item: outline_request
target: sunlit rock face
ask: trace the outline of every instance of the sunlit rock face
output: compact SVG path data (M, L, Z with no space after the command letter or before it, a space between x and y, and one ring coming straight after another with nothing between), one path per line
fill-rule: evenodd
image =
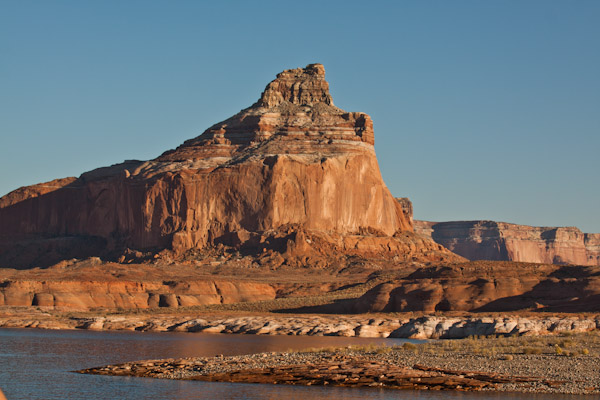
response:
M95 254L104 249L171 249L177 253L218 243L238 245L259 240L271 231L315 232L343 244L346 236L356 235L389 238L402 232L412 232L412 221L392 196L382 180L374 150L374 136L372 120L367 114L342 110L334 106L322 64L312 64L307 67L283 71L268 85L257 102L230 118L211 127L200 135L150 161L130 161L84 173L78 178L64 179L20 189L0 199L0 252L10 259L17 243L31 253L52 254L58 259L77 253Z
M586 265L600 266L600 234L590 234L581 232L577 227L537 227L490 221L456 221L439 223L424 221L415 221L415 230L419 233L430 236L438 243L458 254L470 260L500 260L544 263Z

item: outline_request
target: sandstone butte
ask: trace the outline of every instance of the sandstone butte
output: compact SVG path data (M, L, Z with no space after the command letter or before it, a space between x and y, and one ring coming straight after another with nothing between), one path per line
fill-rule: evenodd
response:
M569 311L599 310L600 275L594 267L579 268L513 263L469 263L427 236L413 232L412 205L406 198L394 199L382 180L374 150L374 133L371 118L363 113L342 111L333 104L322 64L312 64L304 68L282 71L266 88L255 104L151 161L131 161L87 172L76 178L66 178L18 189L0 198L0 306L30 306L66 309L124 308L129 309L215 305L244 302L291 300L286 309L301 311L357 312L372 311L470 311L531 309ZM307 301L316 296L326 297L331 304Z
M438 243L458 254L470 260L493 260L561 264L600 266L600 234L584 233L574 227L538 227L491 221L460 221L444 222L414 221L415 231L432 238Z
M360 252L406 252L405 238L399 238L402 233L413 233L412 224L383 182L375 155L373 124L369 115L358 112L347 112L334 106L322 64L312 64L304 68L286 70L268 85L257 102L230 118L211 127L200 135L150 161L129 161L84 173L78 178L66 178L18 189L0 198L0 267L37 266L75 257L112 255L129 249L156 252L166 249L178 256L192 249L202 249L220 244L243 249L247 252L275 251L300 254L310 250L310 236L314 235L340 251L353 250ZM451 254L433 242L419 238L419 251L438 252L443 256Z
M363 271L367 274L386 266L412 261L463 260L429 238L414 233L410 215L393 197L382 180L374 149L373 120L365 113L344 111L333 104L322 64L312 64L304 68L282 71L266 88L256 103L211 128L151 161L129 161L87 172L76 178L66 178L20 188L0 198L0 268L0 305L28 305L86 309L97 307L145 308L267 300L295 290L294 285L267 285L261 272L281 269L278 280L291 273L306 281L304 269ZM313 286L327 290L341 286L318 277ZM147 273L149 263L164 275ZM189 267L186 271L174 266L182 263ZM223 268L233 271L223 278ZM118 267L126 263L127 272Z

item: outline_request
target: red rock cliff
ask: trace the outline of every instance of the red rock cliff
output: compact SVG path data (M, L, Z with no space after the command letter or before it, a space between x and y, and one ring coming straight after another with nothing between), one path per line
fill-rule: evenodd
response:
M352 311L356 312L459 311L479 312L525 310L539 310L559 312L600 312L600 276L598 267L588 266L565 266L508 262L478 261L420 268L410 273L402 271L397 273L397 277L374 287L362 296L351 303Z
M600 265L600 234L585 234L575 227L536 227L491 221L460 221L439 223L424 221L415 221L415 232L430 236L438 243L458 254L470 260L499 260L544 263L587 265L596 266Z
M252 232L264 232L290 227L342 235L361 233L388 237L402 231L412 231L412 223L392 196L382 180L374 150L373 124L370 117L363 113L344 111L334 106L322 64L313 64L303 68L286 70L267 86L258 102L227 120L213 126L197 137L151 161L130 161L84 173L77 179L57 180L37 191L34 187L22 188L0 199L0 250L33 241L47 240L61 238L61 242L49 245L55 253L70 247L157 249L165 248L181 251L231 239L232 232L238 241L248 240ZM82 237L90 240L70 246L69 239Z

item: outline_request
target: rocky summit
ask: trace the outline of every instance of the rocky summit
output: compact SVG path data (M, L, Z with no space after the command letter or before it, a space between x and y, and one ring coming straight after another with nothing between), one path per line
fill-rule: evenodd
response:
M230 118L211 127L200 135L150 161L129 161L84 173L78 178L67 178L19 189L0 198L0 267L26 267L48 265L65 259L97 256L118 258L118 254L136 251L155 254L168 250L171 257L180 257L190 251L224 245L252 255L273 252L297 257L311 252L377 254L396 255L411 259L457 257L429 239L414 235L411 219L390 193L382 180L374 150L373 122L367 114L342 110L333 105L323 65L311 64L304 68L285 70L269 83L257 102Z

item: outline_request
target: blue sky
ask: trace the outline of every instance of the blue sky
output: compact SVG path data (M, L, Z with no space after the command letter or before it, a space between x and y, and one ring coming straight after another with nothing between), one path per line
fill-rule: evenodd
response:
M432 220L487 219L542 226L577 226L586 232L600 232L600 156L600 1L507 0L503 1L325 1L222 1L0 1L0 196L18 187L67 176L130 159L151 159L253 103L278 71L317 62L324 63L335 104L347 110L367 112L374 119L376 148L383 178L394 195L412 198L416 218Z

